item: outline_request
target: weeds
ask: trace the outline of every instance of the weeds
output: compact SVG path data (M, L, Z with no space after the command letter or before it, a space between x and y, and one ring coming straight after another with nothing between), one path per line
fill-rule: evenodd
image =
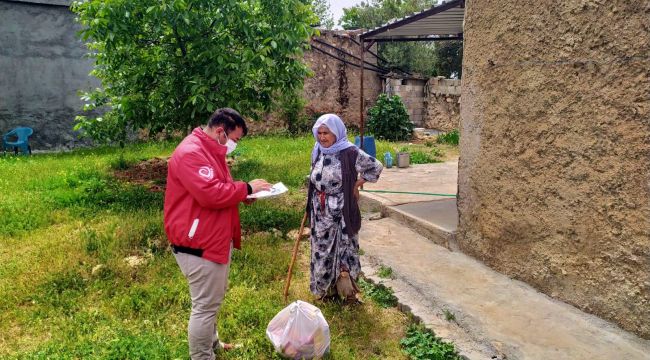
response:
M392 289L380 283L376 285L367 281L363 279L359 279L358 283L365 296L369 297L380 306L384 308L394 307L397 306L398 300L394 295Z
M407 328L406 337L400 341L404 353L408 355L410 359L419 360L459 360L463 359L457 353L453 344L442 341L440 338L436 337L434 333L428 330L421 325L412 324Z
M456 321L455 314L449 310L447 309L443 309L443 313L444 315L446 320L451 322L455 322Z
M391 267L387 267L383 265L382 264L378 270L378 276L381 278L392 278L393 274L393 271Z
M437 140L438 143L445 144L458 145L459 143L459 130L455 129L451 131L443 134L438 135Z

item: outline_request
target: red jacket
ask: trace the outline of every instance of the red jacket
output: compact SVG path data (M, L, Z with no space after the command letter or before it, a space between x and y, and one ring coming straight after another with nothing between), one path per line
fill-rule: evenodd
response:
M169 161L164 208L164 221L165 231L170 242L174 245L203 250L202 258L222 264L228 263L231 238L235 248L240 249L241 233L238 204L247 198L248 190L247 183L233 180L226 163L226 147L207 136L201 128L197 128L177 146Z

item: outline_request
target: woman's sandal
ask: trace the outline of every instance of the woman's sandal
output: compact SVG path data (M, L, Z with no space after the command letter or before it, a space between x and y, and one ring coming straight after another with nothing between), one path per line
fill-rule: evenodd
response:
M219 341L218 345L219 346L214 349L216 350L222 350L226 352L240 348L244 347L243 346L242 344L236 344L226 343Z
M353 297L349 297L344 300L343 303L344 306L354 306L361 305L364 303L355 296Z

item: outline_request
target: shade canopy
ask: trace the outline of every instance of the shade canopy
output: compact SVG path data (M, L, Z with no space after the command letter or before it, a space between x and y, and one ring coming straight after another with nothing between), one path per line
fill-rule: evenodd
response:
M421 41L454 40L462 39L463 33L463 27L465 0L452 0L410 16L390 22L380 27L368 31L360 35L361 39L366 42L371 41L379 42L386 41Z

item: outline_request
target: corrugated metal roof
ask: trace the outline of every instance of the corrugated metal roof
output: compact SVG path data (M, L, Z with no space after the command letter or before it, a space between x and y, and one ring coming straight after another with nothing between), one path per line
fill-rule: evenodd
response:
M432 39L455 38L462 37L463 28L465 0L454 0L441 3L442 4L404 18L390 22L380 27L373 29L361 34L361 38L365 40L415 40Z

